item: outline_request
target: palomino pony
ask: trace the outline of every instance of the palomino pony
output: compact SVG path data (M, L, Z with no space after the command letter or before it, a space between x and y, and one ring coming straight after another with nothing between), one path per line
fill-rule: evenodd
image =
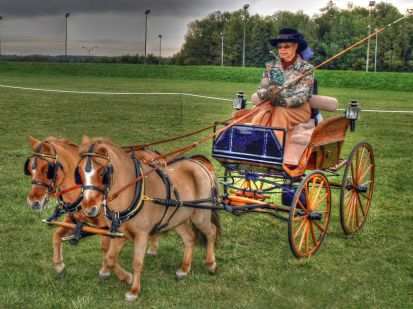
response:
M48 137L42 142L29 135L29 142L32 148L33 154L26 162L24 170L27 175L32 177L31 188L27 198L28 205L35 210L43 210L47 207L51 193L55 192L57 188L64 189L76 186L73 177L74 170L80 158L78 154L79 146L68 140L52 137ZM104 218L103 214L95 218L87 218L80 210L81 188L67 192L63 195L62 200L65 204L65 213L64 222L73 223L78 223L87 222L102 227L106 226L106 222ZM54 267L60 278L64 278L66 266L63 261L62 244L62 238L68 235L73 231L63 227L59 227L53 236L53 259ZM140 150L135 152L138 158L149 160L159 154L149 150ZM148 255L152 256L156 255L157 240L154 234L150 240L150 246L148 250ZM110 238L102 236L101 243L101 250L104 257L109 247ZM104 279L110 275L109 269L104 260L102 266L99 272L99 278Z
M185 277L190 270L194 248L195 234L188 222L189 219L196 228L200 230L206 238L207 244L205 264L208 270L212 274L216 272L217 266L214 254L214 248L219 226L217 222L217 214L210 209L192 208L183 206L179 207L168 207L157 204L152 198L159 198L165 201L173 201L169 198L175 196L175 201L207 201L212 202L216 197L217 192L215 176L199 161L184 159L171 163L162 171L145 174L152 168L148 165L140 164L139 160L128 154L108 140L103 138L90 139L84 136L80 153L81 159L75 172L76 181L82 184L84 195L82 203L82 210L86 216L95 217L105 208L108 224L122 232L134 243L133 275L127 272L118 265L117 258L127 239L116 238L111 241L109 250L106 256L106 263L122 281L131 284L131 289L125 294L126 300L135 300L140 292L140 282L148 236L154 229L165 231L174 228L183 240L184 246L184 254L182 263L176 274L178 279ZM108 195L121 189L125 190L107 205ZM126 186L134 181L138 175L147 175L135 185Z
M80 158L78 154L79 146L68 140L49 137L42 142L29 135L29 142L33 151L33 155L26 160L25 169L25 173L32 177L31 188L27 198L28 205L32 208L38 210L44 210L48 205L50 194L56 191L58 188L65 189L76 185L73 179L74 170ZM64 222L73 223L88 222L101 227L107 226L103 215L91 219L86 217L80 210L81 189L79 188L68 192L62 196L62 202L66 203L65 208L68 213L64 216ZM63 261L62 246L62 237L69 235L71 230L63 227L59 227L53 236L53 259L54 267L58 275L63 279L66 267ZM102 237L101 244L101 250L103 255L105 255L109 247L110 238L106 237ZM99 273L101 278L107 277L110 273L105 261L103 261L102 267Z

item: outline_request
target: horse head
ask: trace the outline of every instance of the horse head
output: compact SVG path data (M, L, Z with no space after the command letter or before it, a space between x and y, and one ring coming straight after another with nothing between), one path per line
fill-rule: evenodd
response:
M124 161L131 160L128 154L108 140L104 138L99 138L91 139L84 135L82 142L82 147L79 152L80 160L75 171L75 179L76 183L81 185L83 190L82 211L88 217L96 217L102 212L102 208L106 205L106 200L110 191L114 186L114 180L118 174L121 175L124 173L118 173L116 166L121 166L119 170L124 171ZM115 184L119 184L118 180Z
M29 140L32 150L32 155L28 157L24 165L24 171L26 175L31 177L31 189L27 198L28 205L32 208L38 210L42 210L46 208L49 200L50 195L62 181L64 176L64 169L62 164L60 163L57 151L53 143L47 140L43 141L40 141L29 135Z

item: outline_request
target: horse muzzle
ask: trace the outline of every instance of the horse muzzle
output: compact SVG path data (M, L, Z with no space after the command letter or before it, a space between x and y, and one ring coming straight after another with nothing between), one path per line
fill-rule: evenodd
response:
M100 214L101 210L101 206L95 206L97 205L93 206L88 209L83 209L82 207L82 211L85 216L90 218L94 218L98 216Z
M28 205L31 209L33 209L37 211L42 211L46 209L48 205L48 199L45 197L44 199L40 201L38 200L30 200L28 197L27 201Z

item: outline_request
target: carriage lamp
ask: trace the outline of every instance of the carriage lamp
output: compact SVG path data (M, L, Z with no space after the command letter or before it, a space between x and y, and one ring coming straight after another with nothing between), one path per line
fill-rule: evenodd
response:
M244 93L245 92L240 91L234 96L233 101L233 108L238 110L247 108L246 107L246 97Z
M359 106L359 104L357 100L351 100L345 111L345 118L351 120L351 132L354 132L355 126L355 122L359 117L360 112L361 110Z

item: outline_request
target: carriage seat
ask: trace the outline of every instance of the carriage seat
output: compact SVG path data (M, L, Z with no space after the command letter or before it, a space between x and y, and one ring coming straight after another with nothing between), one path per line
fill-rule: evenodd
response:
M298 165L302 155L306 148L309 143L310 143L312 134L316 125L315 119L311 119L306 123L299 124L291 131L291 136L288 140L284 154L284 163L291 165ZM316 109L323 111L327 111L332 112L336 110L338 106L338 102L335 98L326 96L318 95L313 95L309 101L311 108Z

